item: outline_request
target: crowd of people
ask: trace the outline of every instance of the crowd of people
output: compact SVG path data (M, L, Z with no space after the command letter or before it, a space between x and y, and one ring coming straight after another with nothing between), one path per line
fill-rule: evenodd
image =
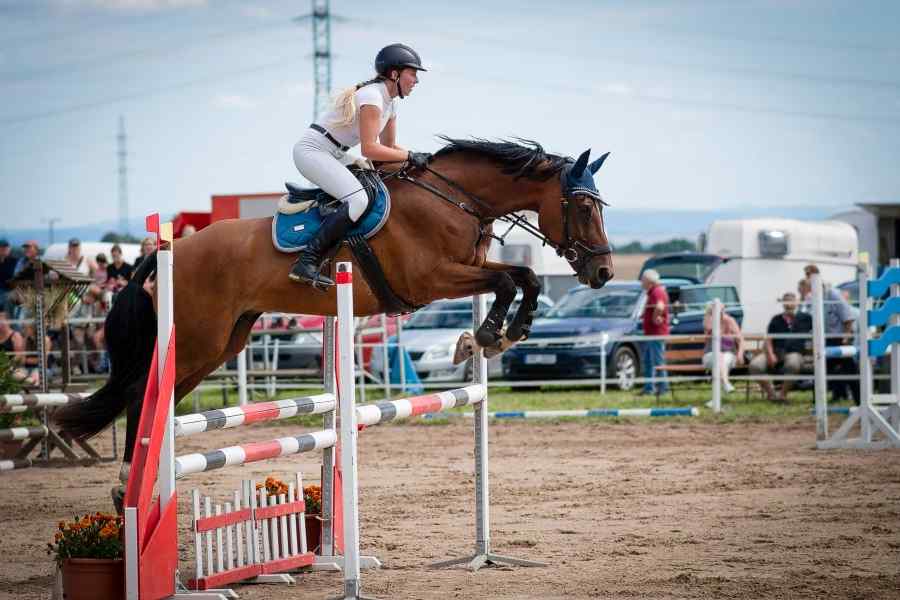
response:
M727 394L735 390L730 378L732 369L746 365L748 374L762 377L766 375L798 376L812 369L811 339L812 329L812 277L819 274L818 266L811 264L804 267L804 277L797 283L797 291L786 291L780 298L783 310L771 318L760 350L754 355L749 351L740 326L735 318L722 309L720 325L720 373L723 389ZM839 290L826 283L824 300L826 346L853 345L858 312ZM669 297L657 271L648 268L642 275L641 282L647 296L643 317L643 332L649 336L669 336ZM649 340L641 344L641 359L645 380L641 395L664 394L668 389L667 374L663 368L665 363L664 342L660 340ZM797 381L790 378L781 379L779 389L770 381L761 378L758 383L767 400L786 403L788 393ZM859 380L830 380L828 386L835 401L852 397L855 403L859 403ZM712 332L713 328L712 303L706 306L704 321L705 347L701 364L710 371L713 364ZM828 375L851 376L858 373L856 360L853 356L827 359Z
M141 244L141 253L133 265L124 260L122 249L118 244L113 244L108 258L103 252L91 257L83 255L80 239L69 239L65 261L75 270L91 278L92 282L69 312L69 331L70 369L73 374L102 373L108 371L108 362L105 354L103 320L119 292L126 285L140 262L155 249L155 240L146 237ZM37 241L25 241L16 257L7 239L0 239L0 350L11 356L16 368L16 376L29 386L40 385L38 346L33 321L33 307L26 305L23 295L16 292L15 281L42 252ZM59 353L61 330L49 329L44 341L44 348L51 373L62 365Z

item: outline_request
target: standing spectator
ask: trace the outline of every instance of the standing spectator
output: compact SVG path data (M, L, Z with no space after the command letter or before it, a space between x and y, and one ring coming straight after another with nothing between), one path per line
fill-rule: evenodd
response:
M111 249L112 262L107 268L108 278L106 282L106 288L115 293L125 287L130 279L133 271L132 265L124 261L121 247L117 244L114 244Z
M643 316L643 331L646 336L664 336L669 334L669 298L665 288L659 281L660 277L658 272L652 269L648 269L641 275L641 284L646 293L646 300ZM641 362L643 366L645 381L642 391L639 395L650 395L654 393L654 382L656 386L655 394L665 394L668 390L667 374L664 370L657 371L656 367L662 365L664 361L664 342L659 340L641 342Z
M762 375L768 373L780 373L786 375L796 375L801 372L803 365L803 352L807 344L807 340L792 338L777 338L767 337L765 341L765 350L752 359L749 366L749 372L753 375ZM809 334L812 330L812 322L809 313L798 312L798 304L797 295L788 291L782 297L783 312L775 316L771 319L767 329L768 334L774 336L782 334ZM771 382L767 380L760 380L760 386L770 401L786 402L788 393L792 385L792 381L784 380L781 392L777 396Z
M839 291L830 285L824 283L824 308L825 342L826 346L834 346L849 345L853 343L856 313ZM854 357L827 358L827 370L830 375L837 375L858 376L859 371ZM832 393L833 400L838 401L846 398L848 389L855 403L859 405L859 379L849 381L829 381L828 386ZM804 272L809 283L809 288L812 289L812 276L819 273L818 266L811 264L804 267Z
M107 259L104 253L98 253L95 258L95 263L92 275L95 284L99 286L105 285L108 278L108 266Z
M23 382L25 385L36 387L41 385L40 374L40 359L37 350L37 337L35 327L33 323L29 323L23 326L23 334L25 346L24 366L26 371L26 376ZM44 349L45 357L48 356L52 349L52 343L50 337L45 334L44 343ZM27 318L32 318L29 314Z
M8 240L0 238L0 311L5 308L8 296L12 290L12 286L11 281L14 275L16 266L16 260L12 257L10 245Z
M80 240L77 238L70 238L68 245L68 249L66 257L66 261L77 271L85 275L90 276L92 270L88 260L81 253L81 249Z
M743 364L744 340L740 327L736 320L723 309L720 316L720 359L719 363L721 380L726 393L734 392L734 388L729 379L730 371L735 365L739 366ZM709 303L706 308L704 319L704 331L706 335L706 341L702 363L705 368L712 369L713 363L712 331L713 323L712 312L713 304Z
M153 237L146 237L142 240L141 245L140 253L133 266L134 270L138 269L143 260L154 252L157 243Z
M17 275L28 267L31 261L39 256L40 250L37 240L29 240L22 245L23 250L23 254L16 263L14 271L14 276Z
M15 353L12 358L14 362L21 363L24 357L20 353L24 352L25 348L25 341L21 334L10 327L6 311L0 306L0 351L8 353Z

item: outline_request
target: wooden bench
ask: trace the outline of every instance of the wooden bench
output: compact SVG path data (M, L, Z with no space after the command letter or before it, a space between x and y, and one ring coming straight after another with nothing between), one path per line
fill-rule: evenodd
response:
M689 375L705 375L709 371L702 363L706 339L706 335L694 335L666 341L664 357L664 364L657 366L654 370ZM744 336L745 351L750 351L755 355L762 347L765 336ZM734 374L747 372L748 362L734 367L730 372ZM749 401L751 381L745 380L745 399ZM669 388L674 401L675 397L674 386L670 384Z

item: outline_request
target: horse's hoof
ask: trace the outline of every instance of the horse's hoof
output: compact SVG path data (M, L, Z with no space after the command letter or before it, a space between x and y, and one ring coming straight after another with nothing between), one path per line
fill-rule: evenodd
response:
M488 347L484 348L484 355L487 360L503 353L504 352L515 343L504 335L494 344Z
M460 364L473 356L475 351L475 342L471 333L467 332L463 332L460 336L458 340L453 358L453 364L456 365Z
M111 488L110 493L117 515L124 515L124 507L125 487L121 485Z
M486 348L491 346L498 342L501 337L499 333L481 327L475 334L475 341L477 345L483 348Z

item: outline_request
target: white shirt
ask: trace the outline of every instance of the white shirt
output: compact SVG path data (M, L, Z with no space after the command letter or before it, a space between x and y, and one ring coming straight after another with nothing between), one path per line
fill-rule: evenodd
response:
M356 108L353 120L349 126L340 126L335 123L342 118L333 108L316 123L329 131L333 137L345 146L354 147L360 143L359 119L360 107L367 105L376 106L381 112L379 123L379 132L383 131L388 121L397 114L398 103L396 98L391 98L386 86L382 81L362 87L355 92Z

